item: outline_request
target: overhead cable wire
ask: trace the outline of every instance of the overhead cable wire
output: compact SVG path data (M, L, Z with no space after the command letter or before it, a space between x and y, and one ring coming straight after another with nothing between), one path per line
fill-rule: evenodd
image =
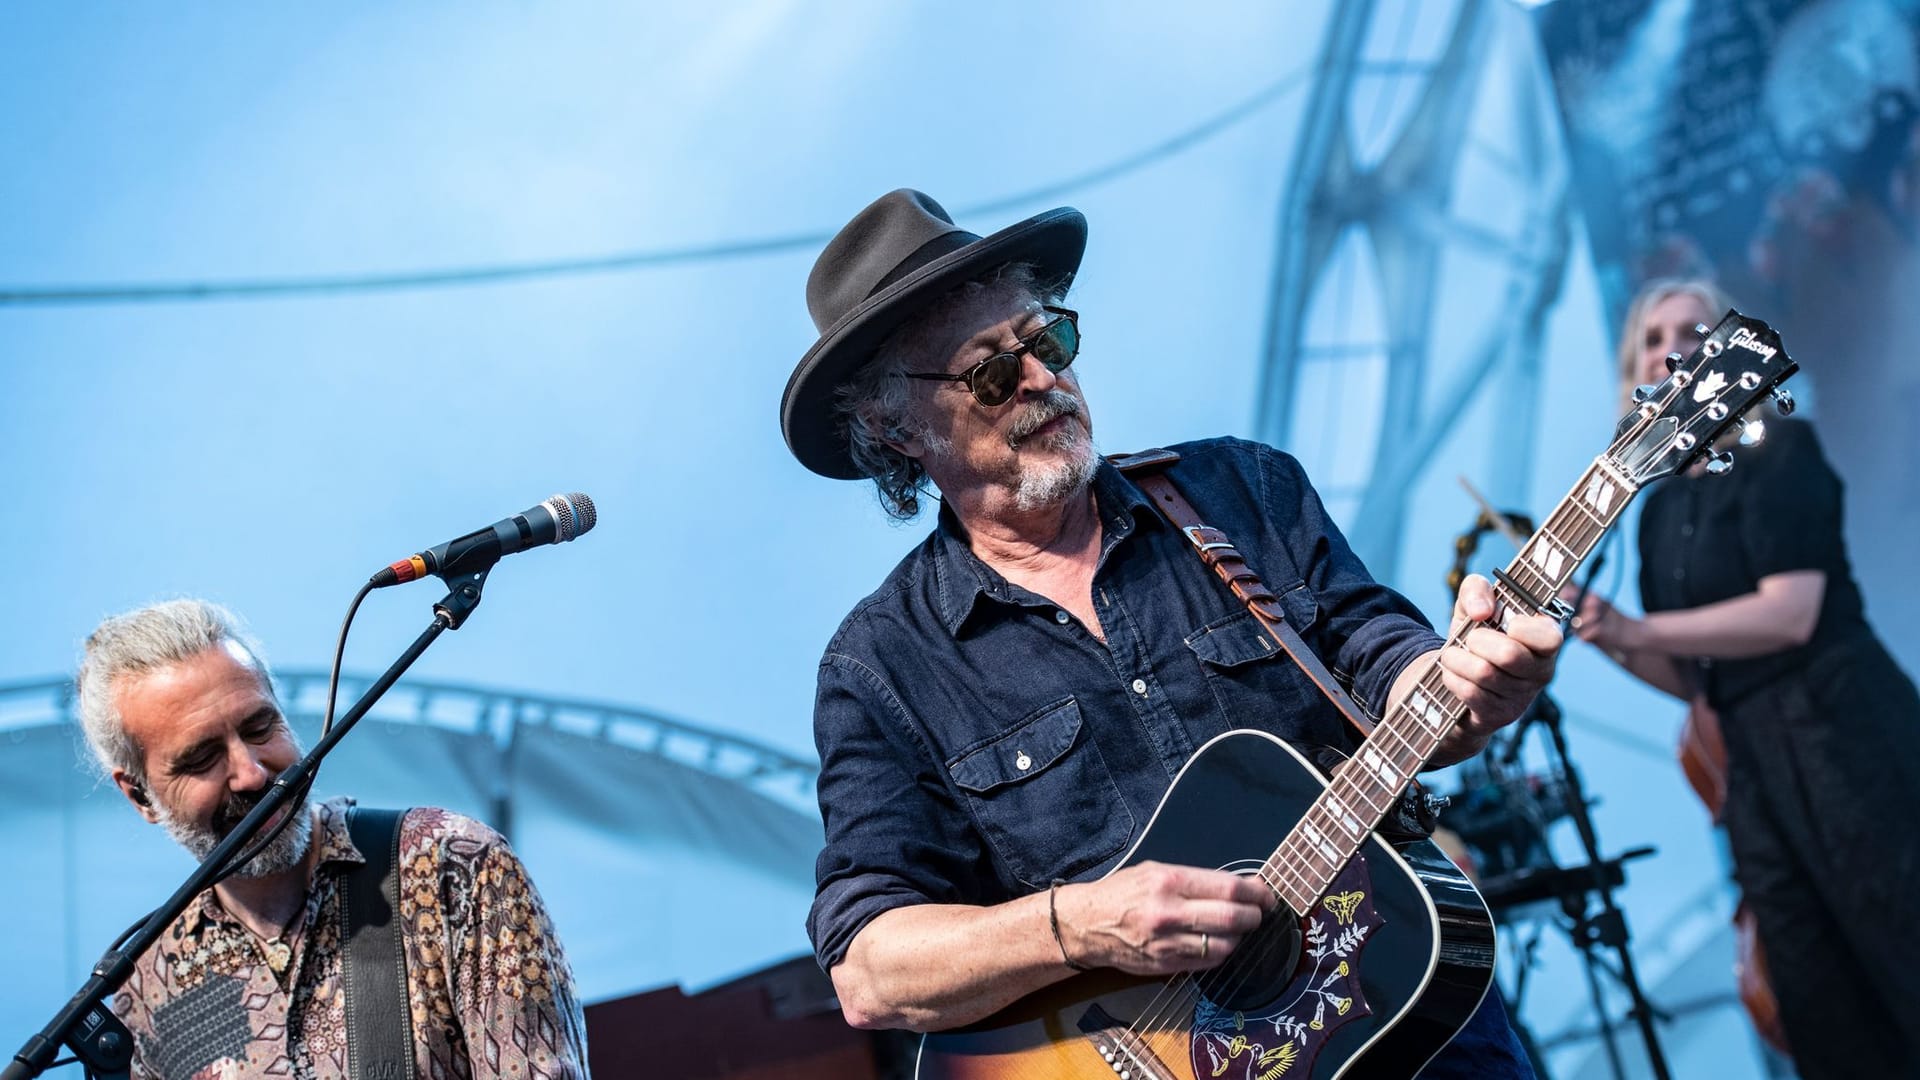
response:
M57 306L187 302L263 298L297 298L506 283L726 260L821 248L835 233L830 229L751 239L604 255L418 271L139 284L0 286L0 306ZM1050 184L986 202L960 207L959 216L987 215L1040 202L1111 181L1182 152L1253 115L1298 86L1311 72L1303 67L1273 82L1254 94L1196 126L1118 160Z

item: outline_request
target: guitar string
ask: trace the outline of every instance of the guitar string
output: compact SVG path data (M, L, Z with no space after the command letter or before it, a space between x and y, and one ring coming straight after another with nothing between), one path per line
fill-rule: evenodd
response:
M1290 944L1292 935L1270 925L1251 933L1243 942L1258 951L1250 955L1239 950L1216 968L1177 977L1165 983L1131 1027L1137 1034L1171 1033L1181 1027L1191 1028L1190 1016L1197 1004L1188 1004L1186 1000L1193 992L1217 1002L1234 998L1254 978L1267 972L1285 942ZM1326 867L1313 866L1318 876L1326 878L1330 885L1351 863L1358 849L1337 863L1310 846L1301 853L1310 864L1325 861ZM1337 776L1301 817L1310 822L1317 811L1324 816L1319 828L1328 833L1335 831L1332 823L1323 819L1326 811L1319 801L1346 781L1345 786L1363 794L1349 771ZM1287 901L1297 919L1311 919L1324 890L1307 885L1294 890L1308 902ZM1271 1000L1276 1012L1285 1012L1305 995L1320 993L1312 980L1319 974L1317 965L1307 981L1290 1001ZM1422 741L1430 744L1424 752L1408 741L1394 728L1389 729L1422 760L1438 745L1439 739L1424 731ZM1261 875L1265 881L1269 870L1286 876L1293 860L1277 863L1271 858L1262 866ZM1388 806L1411 777L1402 774L1397 785L1382 788ZM1444 688L1430 683L1437 673L1429 670L1418 685L1431 694ZM1284 975L1283 989L1294 984L1291 967ZM1370 797L1365 800L1377 816L1385 817ZM1283 854L1289 845L1284 841L1276 855ZM1300 833L1289 833L1289 842ZM1350 793L1345 802L1354 802ZM1289 876L1299 878L1297 870Z
M1195 1006L1185 1004L1185 999L1196 993L1216 1001L1232 999L1271 960L1287 936L1268 926L1250 932L1243 945L1252 944L1259 952L1252 957L1239 950L1218 967L1197 973L1184 973L1166 981L1142 1014L1129 1028L1139 1034L1170 1032L1177 1026L1191 1026L1186 1018ZM1576 514L1588 517L1577 497L1588 484L1598 464L1587 469L1571 493L1549 517L1546 526L1528 545L1542 539L1561 541L1555 545L1565 552L1582 551L1579 558L1571 561L1574 569L1587 558L1610 524L1594 520L1575 523ZM1320 802L1330 792L1338 797L1337 804L1350 813L1356 793L1372 813L1385 817L1366 790L1352 780L1354 773L1344 772L1336 776L1303 814L1302 822L1310 822L1317 810L1324 816L1327 812ZM1383 755L1402 776L1396 787L1402 789L1441 740L1430 731L1420 731L1421 741L1429 744L1425 750L1408 739L1400 724L1383 724L1389 736L1415 755L1413 770L1403 768L1396 752L1390 749ZM1300 895L1313 895L1317 890L1307 884L1308 879L1286 861L1276 866L1271 859L1262 868L1263 881L1270 868L1286 883L1295 885ZM1441 696L1444 686L1428 686L1424 677L1419 685L1435 700L1430 704L1444 704L1443 713L1450 716L1462 710L1461 704L1449 694ZM1557 584L1526 562L1524 547L1508 573L1529 573L1544 585ZM1321 874L1335 880L1357 854L1357 850ZM1301 852L1310 862L1326 859L1320 851L1308 846ZM1320 897L1315 897L1297 917L1308 920ZM1285 852L1299 832L1291 832L1275 855ZM1500 590L1510 606L1518 606L1519 597L1506 596L1504 589ZM1324 820L1319 824L1323 832L1333 833L1332 822ZM1294 1002L1280 1003L1276 997L1274 1004L1283 1012ZM1381 792L1390 800L1398 794L1391 789ZM1347 780L1345 793L1338 791L1342 780ZM1310 982L1300 993L1314 992ZM1395 713L1411 712L1404 704ZM1457 638L1471 631L1470 625Z
M1608 449L1583 475L1573 491L1548 519L1547 526L1540 531L1551 539L1553 534L1569 535L1562 531L1567 526L1564 518L1572 515L1576 510L1584 522L1570 534L1579 538L1573 542L1583 550L1579 558L1570 561L1569 575L1581 565L1643 487L1645 483L1635 483L1628 475L1617 454L1622 445L1644 433L1659 416L1657 410L1653 416L1639 415L1637 420L1618 436ZM1222 974L1231 965L1239 962L1242 954L1237 953L1218 967L1195 973L1180 973L1164 982L1146 1013L1154 1018L1147 1024L1147 1032L1170 1030L1172 1015L1170 1009L1179 1007L1179 1000L1203 993L1202 977ZM1595 515L1577 499L1582 490L1588 487L1597 472L1618 488L1623 496L1616 511L1604 518ZM1298 870L1288 864L1275 862L1286 850L1291 842L1296 849L1299 844L1293 842L1295 833L1291 832L1258 872L1264 881L1278 889L1278 885L1266 876L1271 871L1285 883L1294 885L1302 896L1316 891L1306 883L1311 880ZM1524 546L1508 573L1517 576L1523 572L1536 579L1540 585L1558 587L1542 569L1525 564L1522 558L1527 550ZM1248 935L1259 940L1259 947L1269 952L1278 947L1278 935L1257 930ZM1311 911L1321 898L1315 895L1312 902L1302 905L1303 911L1295 913L1304 918L1311 917ZM1329 884L1352 861L1353 855L1349 855L1329 876ZM1360 794L1364 797L1364 790L1348 784L1353 790L1343 797L1346 801L1342 805L1351 808L1351 795ZM1334 778L1323 791L1323 795L1334 790L1341 778L1351 774L1343 773ZM1307 820L1319 806L1320 799L1316 797L1302 817ZM1603 460L1615 465L1620 470L1616 475L1600 467ZM1407 748L1416 750L1416 756L1423 757L1397 730L1393 732ZM1384 814L1368 799L1364 799L1370 811L1384 819ZM1496 591L1510 603L1517 598L1509 595L1505 589L1496 585ZM1318 854L1309 848L1297 853L1307 856L1309 861ZM1139 1035L1140 1022L1136 1021L1128 1027ZM1185 1006L1180 1011L1190 1013L1195 1006ZM1459 708L1461 704L1455 701L1449 713ZM1404 701L1401 708L1395 710L1396 714L1406 710ZM1573 549L1560 545L1563 551L1570 553ZM1661 403L1662 407L1671 404L1670 400ZM1537 590L1535 595L1539 595L1546 590ZM1229 991L1225 996L1230 997L1234 991ZM1385 757L1393 759L1390 752ZM1238 986L1244 986L1244 978ZM1534 540L1541 539L1538 533ZM1436 747L1439 739L1433 740Z
M1507 572L1517 578L1523 572L1537 581L1536 597L1566 584L1540 566L1531 565L1527 552L1542 541L1552 543L1564 556L1579 552L1576 558L1563 560L1569 577L1590 557L1593 550L1643 486L1626 477L1607 475L1601 461L1618 462L1617 451L1626 443L1643 434L1660 416L1657 409L1652 417L1637 411L1637 418L1582 475L1572 491L1549 516L1543 528L1520 549ZM1219 966L1200 972L1182 972L1165 981L1139 1019L1127 1026L1137 1035L1173 1031L1176 1025L1191 1026L1179 1013L1190 1013L1198 1004L1183 1005L1181 1000L1197 994L1213 1000L1232 999L1281 946L1286 937L1264 923L1242 939L1242 946L1252 941L1262 954L1250 959L1238 949ZM1294 885L1299 896L1313 896L1302 911L1290 913L1300 920L1309 920L1322 897L1312 894L1323 891L1308 884L1319 876L1309 877L1295 867L1300 859L1274 864L1288 847L1300 848L1294 837L1300 835L1297 825L1256 873L1278 892L1279 884L1268 878L1269 870L1284 883ZM1596 474L1600 474L1624 496L1611 512L1603 511L1604 518L1593 514L1579 499L1583 489L1589 489ZM1392 721L1411 711L1405 699L1382 726L1416 757L1415 772L1442 740L1431 732L1420 733L1431 737L1431 745L1423 752ZM1437 664L1415 686L1429 690L1434 704L1444 704L1443 714L1453 717L1465 707L1442 687L1426 687L1426 679L1437 671ZM1342 770L1327 785L1302 814L1302 823L1310 823L1315 812L1327 813L1321 802L1354 773ZM1352 794L1360 794L1369 811L1383 820L1385 814L1356 782L1347 783L1351 790L1336 803L1349 813L1353 805ZM1323 876L1328 877L1328 889L1364 847L1365 836L1357 840L1355 850ZM1395 789L1384 792L1390 804L1411 780L1410 772L1401 778ZM1449 638L1448 645L1460 644L1473 627L1471 623ZM1509 607L1518 607L1519 597L1511 596L1505 588L1495 586ZM1206 976L1228 976L1233 984L1224 988L1216 977L1212 987L1206 986ZM1295 852L1309 860L1326 857L1311 847ZM1380 755L1394 764L1396 773L1403 772L1393 750ZM1301 993L1314 992L1310 982ZM1237 977L1228 975L1230 969L1238 969ZM1672 393L1662 406L1671 404ZM1293 1003L1280 1005L1282 1012ZM1329 835L1334 830L1321 826ZM1351 977L1358 983L1358 974Z
M1261 953L1252 960L1230 958L1220 966L1186 980L1176 979L1167 983L1132 1026L1135 1030L1164 1031L1187 1022L1172 1012L1191 980L1204 995L1216 1001L1232 997L1247 984L1289 936L1271 931L1252 937ZM1367 774L1346 770L1335 775L1302 816L1302 822L1313 823L1316 812L1321 816L1317 827L1325 834L1334 834L1339 828L1322 802L1331 792L1350 815L1351 807L1363 801L1378 823L1421 763L1440 742L1431 732L1419 732L1425 751L1402 735L1403 716L1412 712L1403 705L1382 726L1416 756L1413 770L1395 769L1396 784L1381 784L1378 803L1368 792L1376 782ZM1324 888L1316 883L1324 879L1329 885L1350 864L1359 847L1337 861L1315 846L1302 847L1296 839L1302 834L1297 827L1262 866L1262 879L1270 872L1294 885L1297 896L1306 898L1303 903L1289 897L1288 904L1298 918L1310 918ZM1437 669L1429 669L1417 684L1434 701L1449 706L1446 711L1449 716L1460 707L1440 683ZM1314 877L1308 877L1295 867L1303 862L1314 869ZM1207 975L1214 975L1211 987L1202 982ZM1362 845L1368 829L1355 839ZM1310 984L1301 993L1314 992ZM1455 635L1448 643L1454 644L1460 635Z
M1258 952L1249 956L1238 951L1219 967L1168 982L1132 1026L1135 1031L1164 1032L1190 1025L1186 1018L1193 1010L1182 1002L1190 982L1200 994L1214 1001L1229 1000L1245 988L1250 980L1268 968L1281 946L1292 938L1270 926L1249 936L1250 942ZM1262 867L1261 876L1268 881L1268 873L1296 877L1294 893L1307 899L1304 903L1288 897L1288 907L1296 918L1310 918L1322 890L1305 883L1319 878L1305 878L1289 864L1300 860L1278 860L1289 845L1285 843ZM1352 854L1337 863L1310 846L1300 853L1308 863L1326 862L1326 868L1314 867L1318 875L1334 880L1352 860ZM1327 790L1344 785L1358 792L1351 772L1334 777ZM1283 1004L1274 999L1282 1012L1304 995L1316 992L1310 982L1292 1000ZM1325 813L1316 800L1302 817L1310 821L1316 810ZM1424 674L1420 685L1432 691L1425 683L1436 675L1431 671ZM1378 816L1385 816L1369 797L1365 800ZM1323 820L1321 828L1333 832L1333 822ZM1282 987L1294 984L1290 968ZM1390 807L1393 793L1387 790L1387 803Z

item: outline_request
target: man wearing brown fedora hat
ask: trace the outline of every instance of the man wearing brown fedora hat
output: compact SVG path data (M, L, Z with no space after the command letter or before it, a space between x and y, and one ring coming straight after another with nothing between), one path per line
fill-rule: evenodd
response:
M1217 967L1278 902L1258 877L1150 861L1115 870L1196 748L1232 728L1259 728L1292 744L1355 747L1343 720L1128 478L1094 451L1089 410L1076 376L1080 318L1061 304L1085 248L1086 219L1071 208L1048 211L983 238L962 229L926 194L901 189L863 209L828 245L808 278L807 301L820 335L788 380L780 412L787 444L804 466L829 478L872 479L889 514L910 519L929 484L941 496L936 528L844 621L822 658L815 718L825 836L808 930L851 1024L935 1031L972 1023L1079 970L1103 968L1156 977ZM1366 575L1293 458L1257 443L1217 439L1181 445L1169 475L1280 595L1290 623L1367 709L1397 704L1432 666L1470 712L1443 740L1436 762L1461 760L1518 717L1551 675L1562 636L1545 617L1513 617L1504 632L1483 626L1449 650L1412 605ZM1426 1075L1530 1076L1495 994L1490 996ZM1489 584L1475 577L1463 588L1455 619L1487 620L1494 612Z

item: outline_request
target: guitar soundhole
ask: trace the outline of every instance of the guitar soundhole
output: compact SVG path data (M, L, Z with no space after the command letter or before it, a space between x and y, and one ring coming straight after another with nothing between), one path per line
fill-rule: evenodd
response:
M1299 916L1283 906L1267 918L1260 928L1245 938L1227 963L1196 977L1201 993L1216 1004L1230 1010L1254 1012L1276 1000L1292 981L1300 960L1301 936Z

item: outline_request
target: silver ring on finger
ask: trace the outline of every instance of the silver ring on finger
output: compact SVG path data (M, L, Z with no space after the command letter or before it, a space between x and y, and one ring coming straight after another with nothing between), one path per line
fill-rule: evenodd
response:
M1210 934L1203 932L1201 936L1200 958L1204 959L1208 957L1210 948Z

